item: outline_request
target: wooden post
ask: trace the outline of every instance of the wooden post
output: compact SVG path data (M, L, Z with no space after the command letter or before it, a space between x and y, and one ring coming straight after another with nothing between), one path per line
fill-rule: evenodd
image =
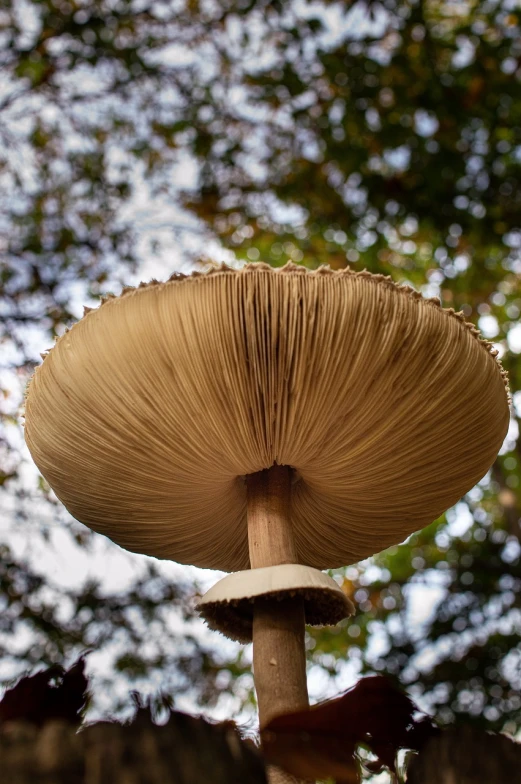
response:
M304 642L305 620L303 599L297 596L280 599L259 600L255 603L253 625L253 664L255 685L259 710L259 724L262 729L275 715L305 709L309 705L307 689L305 650ZM250 560L251 568L257 568L298 562L290 516L291 470L288 466L275 465L269 469L247 476L247 511Z
M166 724L157 726L144 709L131 723L123 725L105 722L85 726L79 734L76 725L54 720L39 727L21 719L3 723L0 733L0 779L3 784L236 784L266 784L267 779L264 762L259 754L243 741L232 727L209 722L172 711ZM31 709L31 697L28 693L24 707Z

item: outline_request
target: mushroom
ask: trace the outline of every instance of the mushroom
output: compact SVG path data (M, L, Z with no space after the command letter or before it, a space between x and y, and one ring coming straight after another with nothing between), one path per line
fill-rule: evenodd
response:
M209 627L222 633L231 639L244 643L252 642L254 606L258 609L261 600L282 599L301 597L304 601L304 613L306 624L314 626L335 625L355 612L353 604L336 582L329 576L311 567L291 563L267 567L261 567L233 573L216 583L199 602L198 606Z
M351 564L394 544L433 521L486 474L506 434L509 420L507 382L493 349L462 316L381 275L324 268L312 271L291 264L276 270L264 264L249 264L239 270L222 268L129 289L90 312L58 341L30 382L26 404L26 440L37 467L74 517L130 550L208 568L243 572L209 593L200 606L212 624L243 638L252 622L255 678L261 728L277 713L298 710L308 705L304 647L305 613L316 622L321 600L325 622L349 613L349 605L319 570Z

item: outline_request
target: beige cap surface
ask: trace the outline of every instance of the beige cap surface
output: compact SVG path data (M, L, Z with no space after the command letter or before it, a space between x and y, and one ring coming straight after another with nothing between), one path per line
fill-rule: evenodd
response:
M58 341L30 382L26 404L26 441L37 466L74 517L128 549L199 566L231 571L248 568L245 475L277 464L293 466L299 479L292 487L292 517L299 562L321 569L350 564L403 540L408 534L430 523L482 478L492 463L508 430L509 412L505 376L490 347L462 317L379 275L322 269L313 273L291 264L279 271L257 263L238 270L222 269L128 290L89 313Z
M305 623L313 626L334 625L355 613L354 605L331 577L311 567L295 564L283 564L269 567L264 567L233 573L218 581L202 598L198 604L198 609L210 628L214 629L233 639L243 643L252 641L253 611L255 602L267 599L283 599L289 596L300 596L304 599Z

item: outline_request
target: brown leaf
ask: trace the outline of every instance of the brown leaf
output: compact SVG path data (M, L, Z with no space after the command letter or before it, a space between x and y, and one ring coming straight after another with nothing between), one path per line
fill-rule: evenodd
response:
M7 691L0 703L0 725L14 721L23 721L40 726L51 720L62 720L72 724L79 724L81 720L80 713L86 704L88 683L84 673L84 660L82 658L65 673L61 666L55 665L33 676L24 677L12 688ZM54 680L58 681L56 685L50 683Z
M305 779L332 778L339 784L349 784L359 781L355 753L357 745L361 743L366 745L378 756L378 762L371 765L372 769L379 769L384 765L394 772L396 754L400 748L418 748L437 731L430 721L414 722L413 717L415 707L411 700L382 676L364 678L351 690L339 698L322 703L307 710L276 717L264 729L261 734L265 756L269 762L282 768L296 777Z

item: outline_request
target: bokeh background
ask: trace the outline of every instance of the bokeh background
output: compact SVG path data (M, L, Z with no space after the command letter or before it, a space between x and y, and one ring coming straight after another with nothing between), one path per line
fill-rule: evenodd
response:
M57 662L68 664L87 648L93 695L88 717L129 715L131 689L171 698L177 708L252 722L251 652L208 632L192 610L198 593L216 581L216 574L129 554L69 518L33 466L24 445L21 419L24 389L42 351L104 293L120 291L123 285L222 262L349 266L388 275L462 312L494 343L510 376L513 402L511 429L493 469L451 511L404 543L365 562L332 572L357 605L356 617L332 630L310 632L307 641L312 699L338 694L366 672L386 673L399 680L418 703L444 725L462 716L487 728L516 734L521 727L521 450L518 425L521 404L521 10L517 0L384 0L364 3L317 0L15 0L0 9L0 404L2 415L0 459L0 680L5 683L24 670Z

